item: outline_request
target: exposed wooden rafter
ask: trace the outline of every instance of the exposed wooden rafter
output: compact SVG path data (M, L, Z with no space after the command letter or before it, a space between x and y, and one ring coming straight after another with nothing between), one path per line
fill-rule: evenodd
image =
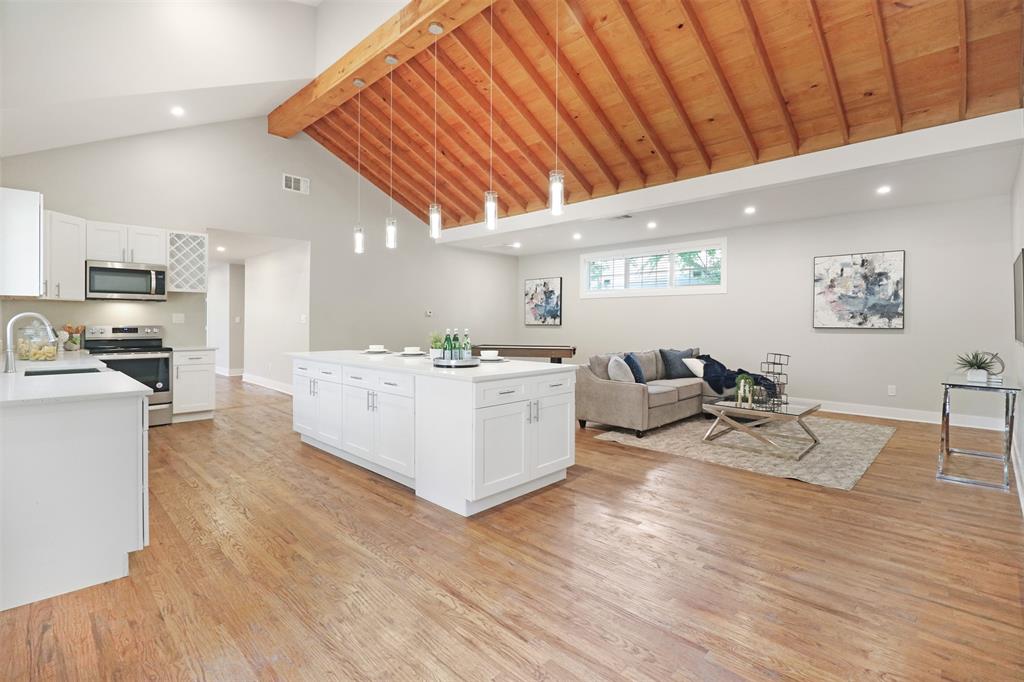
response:
M401 63L408 60L433 43L436 38L426 30L432 22L441 22L448 30L452 30L490 6L494 0L413 0L312 81L275 109L268 117L268 130L272 134L284 137L290 137L321 118L328 112L344 103L359 91L353 82L357 77L370 84L384 77L393 68L384 62L386 55L394 54Z
M750 6L747 0L735 0L742 16L746 30L750 36L759 68L784 125L792 154L799 154L800 141L789 109L780 88Z
M958 39L959 87L958 110L960 120L966 117L968 101L968 22L966 0L957 0L958 22Z
M817 6L815 0L807 0L807 5L810 18L810 23L826 78L827 86L833 102L834 109L839 125L839 131L843 144L849 143L849 124L838 83L830 50L825 36Z
M871 11L879 44L879 51L887 84L896 134L903 131L902 115L891 56L882 15L881 0L873 0Z

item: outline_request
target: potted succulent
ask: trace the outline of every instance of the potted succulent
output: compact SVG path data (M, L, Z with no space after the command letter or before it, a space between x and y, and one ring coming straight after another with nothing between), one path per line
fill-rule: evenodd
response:
M429 355L431 359L442 357L443 353L444 336L438 332L431 332L429 343Z
M966 372L966 377L969 382L987 383L989 378L989 373L995 369L997 365L995 354L978 350L963 354L958 356L956 361L957 367Z

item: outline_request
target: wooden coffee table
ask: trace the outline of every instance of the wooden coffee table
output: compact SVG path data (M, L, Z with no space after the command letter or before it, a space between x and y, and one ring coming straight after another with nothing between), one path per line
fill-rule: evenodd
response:
M755 404L751 407L739 404L732 400L720 400L703 406L704 411L715 416L716 419L703 438L704 441L712 441L727 433L736 430L747 434L772 448L776 454L792 458L789 451L781 444L767 435L760 427L767 424L782 422L796 422L810 438L810 442L794 458L799 460L821 442L803 419L821 408L819 403L792 401L786 404L773 406ZM753 421L737 422L737 417Z

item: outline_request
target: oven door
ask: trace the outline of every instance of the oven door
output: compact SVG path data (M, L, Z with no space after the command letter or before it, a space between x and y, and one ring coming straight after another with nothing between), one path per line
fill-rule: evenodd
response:
M95 261L87 261L87 299L139 300L166 301L166 270L163 266L117 262Z
M170 370L171 354L167 352L141 353L122 353L96 354L89 357L102 361L111 370L121 372L152 389L154 394L149 398L150 405L171 404L173 395Z

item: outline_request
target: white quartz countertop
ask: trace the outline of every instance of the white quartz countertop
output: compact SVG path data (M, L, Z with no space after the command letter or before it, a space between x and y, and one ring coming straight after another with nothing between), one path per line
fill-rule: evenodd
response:
M69 352L59 355L55 361L18 361L16 365L17 373L0 373L0 407L30 404L42 404L119 397L152 395L151 389L120 372L108 371L104 363L91 357L85 352ZM43 370L86 369L95 368L102 371L93 373L35 376L25 376L26 371Z
M407 373L426 376L473 382L480 382L530 376L537 376L564 373L574 373L577 368L573 365L510 360L506 362L490 363L483 362L477 367L451 369L434 367L430 358L426 356L414 357L404 357L395 353L383 354L369 354L363 351L339 350L335 351L313 351L288 353L294 358L336 365L343 365L383 371Z
M210 351L216 351L217 347L202 345L197 346L173 346L173 352L187 352Z

